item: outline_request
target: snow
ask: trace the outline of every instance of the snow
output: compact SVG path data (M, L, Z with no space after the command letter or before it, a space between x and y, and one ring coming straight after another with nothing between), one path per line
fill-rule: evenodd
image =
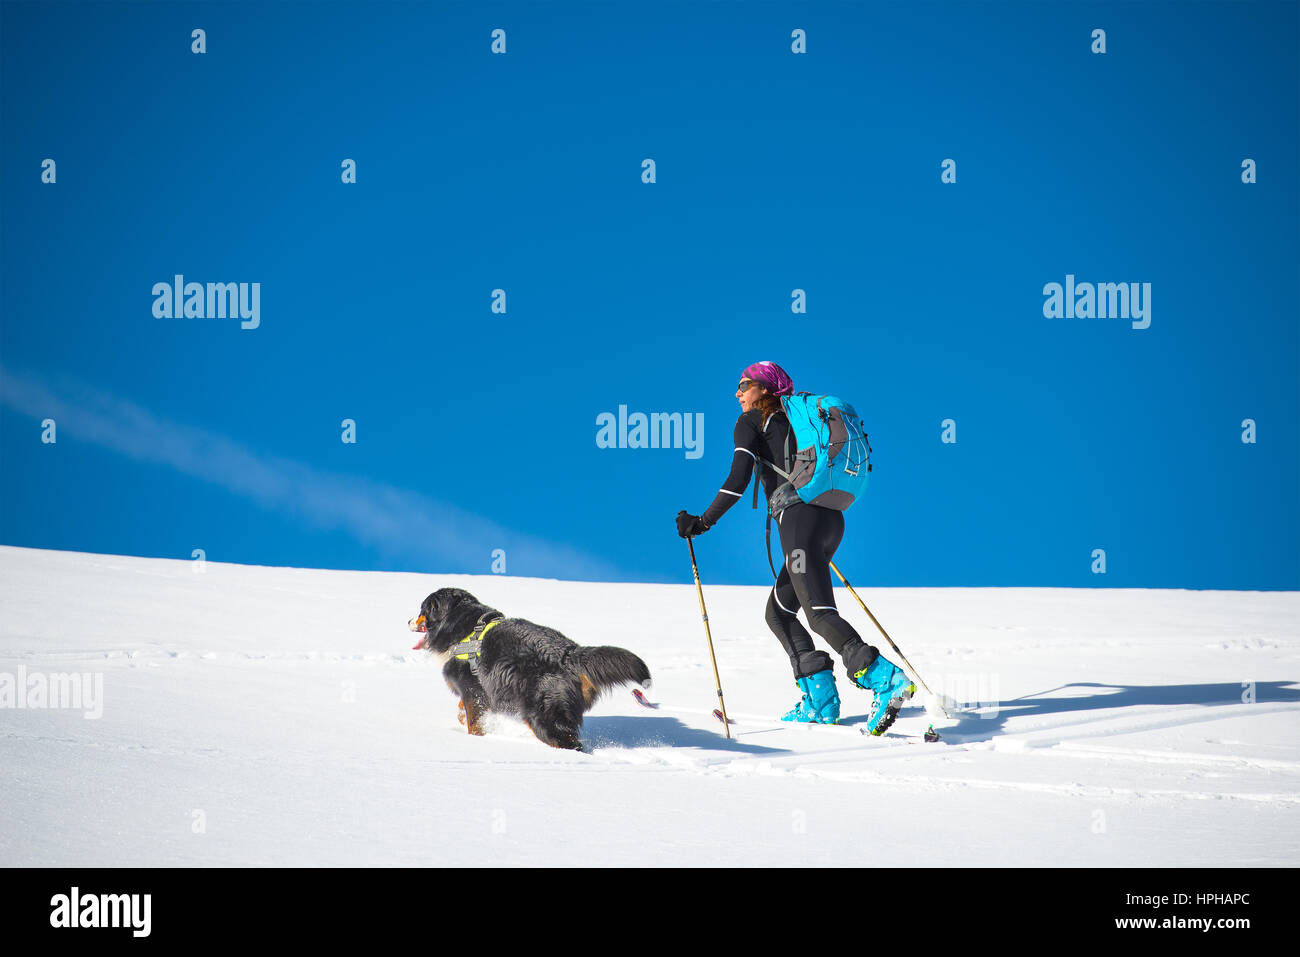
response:
M774 722L798 697L784 656L762 620L766 588L704 586L728 711L738 720L730 742L709 712L717 700L694 584L658 585L274 568L0 547L0 675L13 691L0 715L0 866L259 865L640 865L1281 866L1300 857L1300 593L1113 589L863 589L862 597L932 688L967 705L949 721L909 707L886 739L858 733L871 697L850 687L836 665L847 727L817 728ZM456 703L431 656L412 650L406 623L430 590L462 586L506 613L556 627L581 644L621 644L644 657L654 677L649 711L622 690L600 701L584 725L588 753L558 752L543 745L516 719L494 718L489 737L471 737L456 723ZM48 684L53 674L100 676L100 717L86 707L33 707L15 683L18 674ZM839 608L869 641L893 655L847 591L836 591ZM931 721L945 738L939 745L918 741Z

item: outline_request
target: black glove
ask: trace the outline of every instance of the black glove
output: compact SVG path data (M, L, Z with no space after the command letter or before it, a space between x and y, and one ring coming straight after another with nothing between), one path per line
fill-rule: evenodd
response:
M688 514L684 509L678 513L676 520L679 537L686 538L696 536L708 530L711 526L705 523L700 517Z

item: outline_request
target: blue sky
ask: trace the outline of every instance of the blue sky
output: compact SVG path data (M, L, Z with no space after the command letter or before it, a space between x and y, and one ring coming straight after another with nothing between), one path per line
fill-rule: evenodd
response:
M1300 586L1300 317L1297 312L1297 4L582 4L3 4L0 169L0 543L275 565L487 573L499 548L508 574L608 580L689 581L674 513L704 510L729 469L738 372L760 358L782 363L800 389L839 394L858 406L874 445L872 490L850 510L839 564L852 581L880 585L1031 585L1291 589ZM706 582L767 582L761 515L745 499L696 545ZM188 281L260 283L260 321L154 317L153 287L179 273ZM1151 323L1043 317L1044 286L1076 281L1151 283ZM703 415L704 450L598 448L598 415L627 410ZM193 28L206 30L207 53L191 53ZM793 29L806 30L807 54L790 51ZM494 28L506 30L506 54L490 52ZM343 160L356 161L357 183L340 182ZM1106 30L1106 53L1091 53L1093 29ZM1256 161L1258 182L1242 183L1243 159ZM806 291L807 313L791 313L794 289ZM956 183L940 182L944 159L956 161ZM506 314L492 313L493 289L505 290ZM41 442L44 419L55 419L57 442ZM45 159L56 160L56 183L41 182ZM644 159L655 160L656 183L641 182Z

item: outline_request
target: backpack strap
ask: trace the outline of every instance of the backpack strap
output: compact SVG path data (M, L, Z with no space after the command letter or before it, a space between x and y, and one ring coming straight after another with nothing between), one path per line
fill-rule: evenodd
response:
M754 485L752 501L752 508L757 510L759 487L761 483L761 466L766 465L771 468L779 475L788 481L792 478L789 470L791 463L791 455L790 444L793 437L793 429L788 427L784 450L784 458L785 470L781 469L761 455L755 455L754 472Z
M755 455L754 477L757 483L761 476L761 465L766 465L787 481L791 480L792 476L790 471L793 455L791 448L791 443L793 439L793 432L792 428L788 431L783 450L785 469L779 467L762 455ZM754 495L754 508L757 508L757 486Z
M783 450L785 471L765 459L760 460L788 481L791 479L790 469L792 456L791 443L793 436L793 427L788 427L787 435ZM765 548L774 580L779 579L772 560L770 542L770 528L772 515L770 507L766 519L765 542ZM757 508L758 485L760 481L761 472L759 464L760 458L756 456L754 474L755 486L753 507Z
M775 581L779 579L775 570L770 548L770 528L772 516L769 510L766 522L766 530L765 537L766 551L769 562L769 566L772 572Z

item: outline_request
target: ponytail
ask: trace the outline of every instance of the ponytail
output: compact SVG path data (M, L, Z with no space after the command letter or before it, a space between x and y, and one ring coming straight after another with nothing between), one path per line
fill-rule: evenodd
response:
M762 426L765 428L771 416L777 412L781 412L783 408L780 400L765 389L754 407L761 411L762 415Z

